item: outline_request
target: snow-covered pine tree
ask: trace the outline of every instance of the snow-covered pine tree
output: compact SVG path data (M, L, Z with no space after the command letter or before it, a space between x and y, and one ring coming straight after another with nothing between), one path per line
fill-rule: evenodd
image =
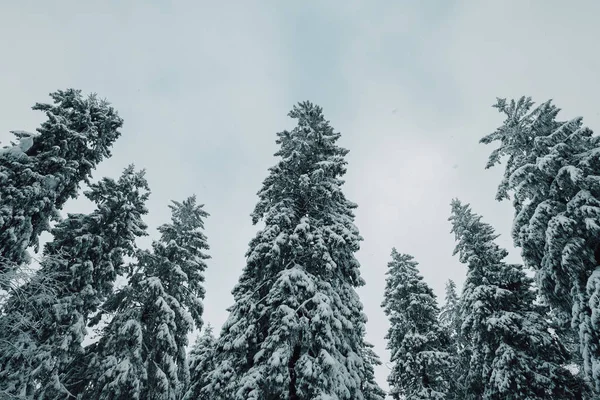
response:
M353 222L355 204L348 201L342 191L342 177L346 171L345 155L349 152L335 144L340 136L324 117L321 108L309 102L301 102L288 114L299 123L293 130L280 132L277 141L279 162L272 168L259 193L259 201L252 215L253 222L263 221L265 225L251 242L247 255L247 263L233 292L235 304L229 308L230 314L217 341L217 367L210 375L205 391L209 398L217 400L281 400L316 399L363 400L374 392L365 393L362 385L368 380L365 364L371 361L366 352L364 339L366 316L355 288L364 284L360 274L360 266L354 255L359 248L360 236Z
M571 323L579 338L584 373L592 386L600 395L600 320L597 316L600 312L600 274L594 272L596 265L593 252L599 242L600 230L600 138L582 124L582 118L576 118L565 122L555 121L559 110L548 102L536 109L534 121L542 121L537 129L532 129L530 119L525 113L531 106L531 102L521 102L523 111L518 112L514 101L507 107L505 101L501 99L499 109L507 115L505 122L496 132L483 138L484 144L500 140L500 146L491 154L488 168L500 162L501 155L508 155L505 173L505 178L500 187L504 193L513 192L515 212L513 235L515 245L521 247L525 265L535 270L541 297L559 315L571 316ZM522 138L529 138L526 143Z
M450 385L452 358L450 351L450 339L447 332L441 326L438 320L439 311L434 293L419 274L418 264L410 255L398 253L394 247L391 254L392 261L388 263L386 286L382 306L390 321L390 328L386 336L393 366L388 379L392 397L396 400L446 399Z
M215 369L215 358L216 339L214 335L212 326L208 323L202 335L198 337L189 355L190 384L182 400L211 400L200 390L207 385L207 379L209 372Z
M139 251L137 271L132 277L128 285L107 302L106 310L115 311L115 316L105 329L102 337L94 350L89 367L91 377L84 399L120 399L173 400L180 399L190 382L190 378L186 353L187 337L195 327L201 330L203 309L205 260L209 258L204 252L208 247L204 233L204 219L208 214L193 196L180 203L175 201L171 206L172 222L159 227L160 239L152 243L153 251Z
M84 99L79 90L69 89L51 93L54 104L36 104L32 109L46 112L47 119L34 134L21 131L12 132L20 142L0 151L0 275L4 275L30 260L26 249L30 246L38 246L39 234L49 229L50 220L58 218L58 212L68 199L76 196L80 183L89 181L92 171L100 161L110 156L110 147L120 135L119 129L123 122L109 103L92 95Z
M370 343L365 341L363 347L363 356L366 361L363 365L364 370L362 374L364 379L361 385L361 390L365 400L380 400L385 399L386 395L385 391L382 390L376 382L374 367L382 364L382 363L378 355L373 350L374 346Z
M468 204L464 205L459 200L452 200L452 230L458 243L454 253L458 253L461 262L467 265L468 269L460 301L461 341L465 346L459 353L459 363L465 367L459 383L464 391L461 398L466 400L471 399L575 399L574 388L578 385L572 374L562 367L567 357L565 349L549 331L548 323L534 304L535 294L531 289L531 282L520 265L508 264L502 260L509 254L493 241L498 237L491 226L481 221L481 217L473 213Z
M39 322L30 329L11 329L11 324L0 324L8 332L0 332L0 338L11 342L0 355L0 389L15 395L32 395L37 399L67 398L69 384L64 378L71 363L83 353L82 343L86 334L86 323L89 317L112 291L113 284L124 265L124 256L132 255L135 248L135 239L145 234L145 225L141 218L147 211L144 204L149 193L143 170L137 173L131 165L117 181L107 178L90 185L90 190L84 194L98 206L91 214L70 214L52 230L53 240L46 244L40 269L33 278L34 283L27 283L10 297L4 307L2 318L7 320L23 318ZM36 290L36 281L52 275L56 286L54 296L49 296Z
M456 283L452 280L448 280L445 287L445 300L444 305L440 308L439 317L440 324L448 331L452 339L456 339L457 336L460 329L460 322L458 312L459 297L456 291Z
M460 400L462 398L461 393L462 392L457 379L465 368L459 361L458 355L465 344L461 342L460 332L462 323L460 319L460 299L457 293L454 281L450 280L446 283L445 292L445 303L440 309L439 318L440 324L446 331L451 341L451 345L448 351L453 355L454 362L449 371L451 377L450 382L450 388L447 393L447 398Z
M527 164L535 163L538 156L547 154L547 148L540 143L538 138L546 137L564 123L556 121L556 117L560 110L549 101L543 103L537 107L533 108L534 103L531 98L522 96L518 101L512 100L508 102L502 98L497 98L497 102L493 107L507 116L504 122L497 130L481 139L479 143L488 144L501 140L502 145L491 153L486 168L486 170L500 163L503 157L507 157L504 176L499 185L496 196L497 200L509 199L509 192L515 189L511 181L511 177L515 171Z
M143 302L147 300L139 295L139 280L143 279L143 274L138 272L130 278L128 285L120 289L104 303L103 308L105 312L111 312L115 314L107 325L102 328L99 341L85 348L86 353L79 364L81 383L78 387L77 394L82 394L80 398L94 400L143 400L142 394L145 389L147 380L147 352L144 341L144 328L141 323ZM96 324L98 320L91 323Z

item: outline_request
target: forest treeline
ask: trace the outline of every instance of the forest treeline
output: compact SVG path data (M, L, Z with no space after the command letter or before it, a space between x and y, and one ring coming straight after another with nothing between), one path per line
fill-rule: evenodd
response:
M365 284L355 255L362 239L354 222L354 205L342 192L348 150L336 145L340 136L325 118L321 107L306 101L296 104L288 114L297 123L294 129L277 133L276 164L269 169L250 218L263 226L249 243L245 266L233 292L234 302L219 335L203 323L204 271L211 267L204 221L210 216L194 195L170 203L171 219L160 226L150 248L138 248L135 240L147 234L146 204L150 191L144 171L128 165L119 177L90 178L97 165L111 156L111 148L121 135L122 119L108 101L70 89L51 93L52 103L33 105L47 117L35 133L14 130L14 142L0 150L0 399L199 400L383 400L387 394L375 383L374 367L382 363L365 338L366 315L356 289ZM455 198L450 203L449 220L456 243L455 254L467 269L461 292L449 280L442 305L420 274L417 260L392 248L382 306L391 323L386 337L391 356L388 380L392 399L473 399L600 399L600 269L594 255L600 239L600 139L578 118L563 121L551 100L536 106L528 96L513 100L498 99L495 106L504 118L502 124L479 142L498 146L491 151L487 168L501 164L505 171L495 196L498 201L511 199L515 210L512 237L522 256L522 265L505 262L507 251L496 244L497 233L468 205ZM85 187L83 194L95 205L93 212L62 215L60 210ZM36 263L30 249L38 250L42 232L52 233ZM201 332L193 345L188 344L188 335L196 329Z

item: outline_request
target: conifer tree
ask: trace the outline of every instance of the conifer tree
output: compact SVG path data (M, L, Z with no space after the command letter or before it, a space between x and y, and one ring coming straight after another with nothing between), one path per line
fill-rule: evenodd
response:
M450 340L447 333L440 325L438 319L439 311L434 293L418 273L418 264L411 255L399 254L394 247L391 254L393 260L388 263L386 285L382 307L390 320L390 328L386 336L391 354L392 370L388 378L392 397L397 400L402 399L410 400L445 399L450 388L450 370L453 361L450 352Z
M500 163L503 157L507 157L504 176L498 187L496 198L498 200L510 199L509 193L514 189L514 185L511 181L511 177L518 169L527 164L535 164L538 156L547 154L547 149L540 140L549 135L565 123L555 120L560 110L549 101L533 108L534 103L530 97L522 97L518 100L507 101L499 97L493 107L507 116L502 126L492 133L482 138L479 142L489 144L495 141L501 141L502 145L491 153L486 168L490 168Z
M522 266L509 264L502 260L509 254L494 242L497 236L491 226L481 221L481 217L472 212L469 205L464 205L457 200L453 200L451 222L457 242L455 253L459 254L461 262L467 265L467 275L460 301L461 341L465 346L460 353L460 364L466 368L459 381L464 391L462 399L576 399L573 389L577 384L571 373L562 367L567 357L565 349L549 331L548 323L534 305L535 294L531 289L531 279L526 276Z
M381 400L386 398L386 392L381 389L375 380L375 374L374 367L382 364L380 359L373 349L374 346L370 343L365 341L363 347L363 356L366 361L363 365L363 373L364 379L361 385L361 390L365 400Z
M7 274L30 260L26 249L30 246L38 247L38 238L41 233L48 230L50 221L58 218L58 212L69 198L76 197L79 186L82 182L89 183L92 171L100 161L110 156L110 147L120 135L119 129L123 122L109 103L92 95L84 99L79 90L69 89L51 93L54 104L37 104L32 108L46 113L47 119L34 134L21 131L13 131L19 143L0 150L0 275L4 287L9 286Z
M452 339L456 339L457 336L460 329L460 322L458 313L459 299L456 289L456 285L453 280L448 280L445 287L445 300L444 305L440 308L439 319L442 326L447 329Z
M217 400L331 399L348 400L362 400L369 396L362 385L369 380L367 374L370 358L366 355L364 338L366 317L355 289L365 283L360 275L360 266L354 255L359 248L360 236L353 222L355 204L348 201L342 191L342 177L346 171L345 155L349 152L335 144L340 137L324 117L321 108L307 101L294 106L289 115L299 123L293 130L278 133L278 163L272 168L259 193L259 201L252 215L253 223L264 221L264 226L250 243L246 265L233 292L235 301L217 342L217 368L209 375L209 383L204 389L209 398Z
M500 146L490 156L489 167L499 163L502 155L508 156L505 169L505 178L499 187L506 198L509 191L513 193L515 212L513 235L515 245L521 248L525 265L536 271L536 278L542 299L557 315L571 316L571 323L579 338L579 345L585 374L592 387L600 394L600 324L596 315L600 313L600 274L594 273L596 266L594 251L599 241L600 233L600 140L589 128L583 126L581 117L564 122L556 120L559 109L548 102L528 113L533 103L528 99L508 103L501 98L496 105L507 117L502 126L494 133L483 138L482 143L500 142Z
M198 337L189 355L190 385L182 400L211 400L200 391L207 385L207 379L209 372L215 369L215 362L214 362L216 343L216 339L213 333L213 329L209 323L206 327L202 335Z
M115 315L104 331L103 336L96 347L89 366L91 384L86 388L85 399L140 399L173 400L181 398L190 382L190 378L186 353L187 337L195 327L200 329L202 324L205 260L209 258L204 252L208 247L204 233L204 219L208 215L192 196L181 203L175 202L171 205L172 221L159 227L161 238L153 243L153 251L139 251L137 270L133 275L128 285L107 302L106 310L115 311Z
M33 396L37 399L65 398L69 395L68 384L64 378L71 363L83 353L82 343L86 334L86 324L89 317L112 291L113 283L124 267L124 257L134 254L135 239L145 234L145 225L141 218L147 211L144 205L149 193L143 171L138 173L130 165L117 182L107 178L91 185L85 195L98 206L91 214L71 214L52 230L53 240L46 244L40 270L26 286L9 298L4 308L2 319L12 320L23 318L39 323L30 329L13 330L8 322L0 325L6 332L0 332L0 337L12 343L0 356L0 388L11 394ZM51 297L36 291L36 281L54 275L56 296Z
M450 378L450 388L447 393L447 399L462 399L462 390L459 384L459 378L461 374L468 366L461 364L461 360L458 355L466 345L460 341L462 338L460 334L461 329L460 308L460 299L456 291L456 285L453 280L449 280L446 285L445 292L445 303L440 309L439 319L441 327L446 331L451 341L451 344L449 349L454 361L449 370Z

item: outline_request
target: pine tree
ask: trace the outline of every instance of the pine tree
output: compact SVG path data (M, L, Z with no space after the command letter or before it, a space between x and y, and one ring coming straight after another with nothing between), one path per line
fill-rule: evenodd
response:
M324 118L321 108L307 101L295 106L288 115L299 122L295 129L278 133L279 161L271 170L259 193L259 201L252 215L253 222L264 221L264 226L250 243L246 265L233 293L235 303L217 341L217 367L210 375L205 391L209 398L217 400L334 399L364 399L368 395L363 388L370 360L365 351L364 335L366 317L355 288L364 284L354 253L359 249L360 236L353 222L355 205L346 199L342 191L342 177L346 171L345 155L349 152L335 144L340 137Z
M187 336L193 329L202 327L203 300L205 292L203 285L206 266L205 260L210 257L203 253L208 247L203 231L204 225L203 219L208 215L192 196L181 203L175 202L171 205L172 221L159 227L161 238L153 243L153 251L139 251L137 271L132 277L129 285L109 300L105 309L115 311L115 316L105 329L104 334L94 351L89 368L93 383L86 390L85 399L138 399L175 400L182 396L190 381L186 352Z
M113 284L118 274L122 272L125 256L132 255L135 248L135 239L145 234L145 225L141 218L147 211L144 204L148 196L148 187L143 172L136 172L131 165L124 172L118 181L106 178L92 185L85 195L97 205L97 209L90 214L71 214L52 230L53 240L46 244L40 270L36 274L31 282L8 299L2 318L9 321L22 318L39 323L29 329L10 329L12 324L0 324L4 328L8 328L7 332L0 332L0 337L11 341L11 346L0 355L0 388L14 394L31 395L38 399L65 398L69 393L68 384L64 378L71 363L83 353L82 343L86 334L86 324L89 317L112 291ZM50 296L36 291L36 282L49 276L54 276L55 296Z
M375 381L375 374L374 367L382 364L378 355L374 352L372 343L364 342L363 347L363 356L366 362L362 365L364 369L362 373L364 377L361 386L362 393L365 400L380 400L385 399L386 395L385 391L383 391Z
M525 265L535 270L541 297L559 315L572 316L571 324L578 335L584 372L591 385L600 393L600 324L596 315L600 313L600 274L594 273L596 266L594 253L600 234L600 150L600 138L595 136L589 128L583 126L581 117L565 122L555 120L559 109L547 102L533 112L539 129L530 129L530 117L523 115L533 103L520 101L522 112L515 112L519 108L513 100L508 107L503 99L498 108L507 115L506 121L496 132L483 138L484 144L500 140L500 146L492 153L488 167L500 162L500 156L508 155L504 180L500 186L506 197L509 191L513 192L515 212L513 235L515 245L521 248ZM529 137L529 142L522 141L523 137Z
M462 399L462 390L459 384L458 378L467 366L461 364L458 355L465 347L465 343L462 343L460 333L462 323L460 317L460 299L457 293L455 281L449 280L446 285L445 303L440 309L439 317L440 325L447 333L451 341L449 351L453 358L454 362L450 369L449 373L451 377L450 382L450 387L447 393L447 399Z
M81 383L77 389L77 394L84 394L80 397L84 399L121 400L143 400L142 394L145 389L148 377L147 370L147 352L144 341L144 328L141 322L143 303L146 299L138 300L140 296L136 291L139 287L138 281L143 278L141 274L136 274L131 279L128 285L118 291L103 305L104 309L115 313L109 324L102 329L99 341L87 347L84 355L78 365Z
M497 200L509 199L509 192L514 189L511 177L518 169L527 164L535 164L537 157L546 154L547 148L539 141L564 124L556 121L556 117L560 110L549 101L543 103L537 107L533 108L534 103L530 97L521 97L518 101L512 100L508 103L505 99L499 98L493 107L507 116L504 122L497 130L481 139L479 143L488 144L498 140L502 142L502 146L494 150L490 155L486 168L490 168L500 163L503 157L507 157L504 176L499 185L496 196Z
M207 385L207 377L210 371L215 370L215 362L214 362L216 343L216 339L213 333L213 328L209 324L205 329L203 334L199 336L189 355L189 368L191 377L190 382L190 386L184 395L183 400L211 400L201 392L201 389Z
M502 260L509 254L494 242L497 236L491 226L481 221L481 217L472 212L469 205L464 205L453 199L451 221L458 244L454 252L460 254L460 261L468 266L468 270L460 301L461 341L466 347L460 351L460 364L466 367L459 382L464 387L463 399L576 399L573 389L577 383L571 374L561 366L566 360L566 350L549 331L548 323L534 305L535 294L531 289L531 282L520 265L507 264Z
M382 306L390 321L390 328L386 336L388 340L388 348L391 352L392 371L388 377L392 397L397 400L446 399L450 387L449 372L452 362L449 338L446 331L440 326L438 319L439 311L434 293L418 273L418 264L411 255L399 254L394 247L391 254L392 261L388 263L386 286Z
M458 312L459 298L456 291L456 285L453 280L448 280L445 289L445 303L440 309L439 318L440 324L449 332L451 339L456 339L460 330L460 322Z
M92 171L100 161L110 156L110 147L120 135L119 129L123 122L109 103L92 95L84 100L79 90L70 89L51 93L54 104L36 104L33 109L45 112L48 119L37 130L37 134L14 130L18 143L0 150L0 273L4 287L8 287L10 278L5 275L30 260L26 249L31 246L39 247L38 238L41 233L48 230L50 221L59 217L58 212L69 198L76 197L79 186L82 182L89 183Z

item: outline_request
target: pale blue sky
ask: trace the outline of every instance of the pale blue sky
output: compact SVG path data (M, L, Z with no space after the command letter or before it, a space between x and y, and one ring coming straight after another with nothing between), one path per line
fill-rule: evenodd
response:
M7 142L9 129L33 130L43 117L29 109L36 101L48 101L47 93L60 88L75 87L110 99L125 120L122 137L114 146L114 157L102 164L95 176L116 175L130 162L147 169L153 193L149 203L151 232L169 218L168 201L195 193L211 215L206 224L212 258L206 276L205 320L220 328L232 299L230 293L240 274L247 245L255 231L249 216L268 167L274 164L275 132L293 127L286 114L296 101L310 100L322 106L333 126L342 133L341 145L350 149L346 189L347 198L359 204L356 223L365 239L358 255L367 285L360 290L368 318L368 336L385 362L388 358L383 338L388 324L379 306L382 298L385 271L391 247L415 256L428 283L442 296L444 283L450 277L461 283L465 270L451 254L454 244L447 220L452 196L468 202L503 234L500 243L510 247L511 206L494 202L495 187L501 172L483 170L490 149L478 144L478 139L501 124L501 116L490 107L496 97L532 96L539 102L553 97L566 118L581 115L592 129L600 129L598 105L600 58L598 50L600 3L595 1L379 1L278 2L138 1L30 1L0 2L0 141ZM71 202L66 211L88 210L89 205L80 200ZM377 379L385 388L386 367L377 368ZM512 251L511 260L518 260L518 252Z

